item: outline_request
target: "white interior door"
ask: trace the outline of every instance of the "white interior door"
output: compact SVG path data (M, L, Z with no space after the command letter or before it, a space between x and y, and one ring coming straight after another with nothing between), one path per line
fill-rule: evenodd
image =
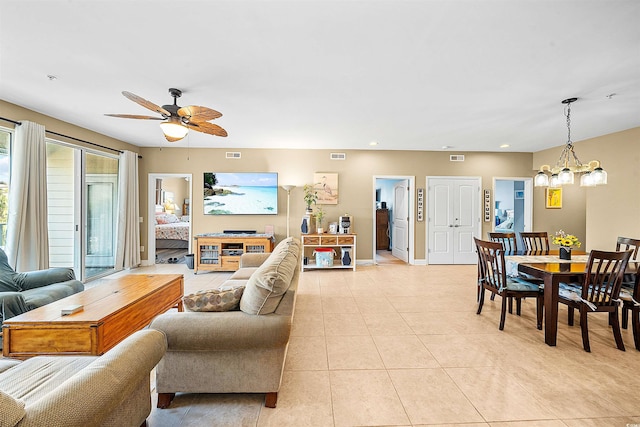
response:
M408 231L409 221L408 198L408 180L402 180L394 186L394 213L392 221L392 255L408 263L409 255L409 250Z
M475 264L477 260L473 240L474 236L479 235L480 221L480 209L479 200L480 182L479 178L428 178L428 232L427 253L429 264Z

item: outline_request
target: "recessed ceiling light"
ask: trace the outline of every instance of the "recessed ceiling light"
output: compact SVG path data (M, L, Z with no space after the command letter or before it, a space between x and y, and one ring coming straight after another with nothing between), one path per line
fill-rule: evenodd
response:
M53 75L47 75L47 78L51 81L53 81L57 79L57 76Z
M371 146L377 146L378 144L378 142L374 141L373 141L368 144Z
M508 144L503 144L499 146L501 147L499 148L507 148L511 146Z

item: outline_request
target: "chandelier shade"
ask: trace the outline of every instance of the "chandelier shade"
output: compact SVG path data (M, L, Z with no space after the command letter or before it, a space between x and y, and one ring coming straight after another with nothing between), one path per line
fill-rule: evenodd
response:
M562 101L562 103L567 105L566 112L566 119L568 134L567 141L561 152L558 160L554 166L546 165L542 165L534 178L534 186L539 187L546 187L557 188L563 185L574 184L576 175L580 176L579 181L581 186L587 187L607 184L607 174L601 166L599 161L593 160L585 164L580 161L575 153L573 144L571 140L571 130L570 123L571 103L575 102L579 98L569 98Z

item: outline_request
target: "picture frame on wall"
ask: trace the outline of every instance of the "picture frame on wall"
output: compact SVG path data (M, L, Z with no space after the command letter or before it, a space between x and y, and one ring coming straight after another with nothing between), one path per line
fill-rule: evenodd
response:
M562 188L545 188L545 208L550 209L558 209L562 208Z
M338 204L338 173L314 173L314 189L317 193L318 197L316 204L334 205Z
M516 190L514 195L514 199L524 199L524 190Z

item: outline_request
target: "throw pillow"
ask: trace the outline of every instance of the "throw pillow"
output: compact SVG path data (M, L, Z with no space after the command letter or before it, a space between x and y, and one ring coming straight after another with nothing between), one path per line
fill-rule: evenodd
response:
M25 406L25 402L15 399L11 396L1 391L0 392L0 408L2 408L2 417L0 417L0 427L13 427L25 416L26 412L24 408Z
M195 293L187 295L183 297L183 302L186 310L197 312L216 312L229 311L237 309L245 287L244 286L228 287L223 287L218 289L208 290L202 290Z
M288 238L279 243L270 256L265 261L251 276L248 281L242 298L240 302L240 309L247 314L269 314L275 312L282 297L290 285L298 265L298 258L300 250L299 241L293 238Z

